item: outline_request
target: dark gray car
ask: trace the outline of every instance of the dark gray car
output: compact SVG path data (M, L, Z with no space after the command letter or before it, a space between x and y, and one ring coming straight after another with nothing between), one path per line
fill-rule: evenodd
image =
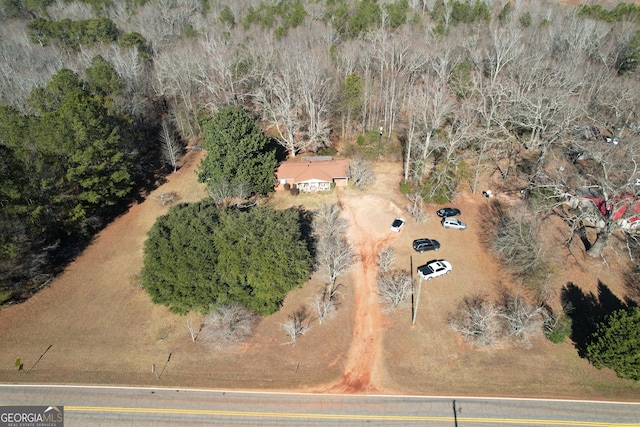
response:
M440 244L437 240L425 238L421 238L413 241L413 249L418 252L422 253L426 251L436 251L440 248Z

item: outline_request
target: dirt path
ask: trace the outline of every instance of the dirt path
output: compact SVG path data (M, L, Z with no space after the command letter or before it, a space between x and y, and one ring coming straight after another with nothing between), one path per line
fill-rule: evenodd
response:
M377 293L377 254L399 235L389 231L389 225L394 217L400 215L402 211L393 203L373 195L338 197L349 226L348 238L356 251L357 261L351 272L354 293L353 336L343 374L340 380L329 389L333 392L354 393L366 393L379 392L385 389L384 385L385 369L382 359L382 352L384 321Z

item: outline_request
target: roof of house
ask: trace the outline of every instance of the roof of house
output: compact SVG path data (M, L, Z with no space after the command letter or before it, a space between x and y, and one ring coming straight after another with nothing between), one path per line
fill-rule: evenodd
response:
M334 159L323 157L318 158L308 157L302 157L300 158L293 158L281 163L276 170L276 177L279 179L292 179L296 182L302 182L314 180L330 182L334 179L343 178L347 178L349 174L349 168L347 159Z

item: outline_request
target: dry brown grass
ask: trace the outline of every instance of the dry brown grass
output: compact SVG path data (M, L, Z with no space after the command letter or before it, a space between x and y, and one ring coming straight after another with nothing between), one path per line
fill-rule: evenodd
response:
M463 232L442 229L434 216L425 223L414 223L403 210L407 200L399 193L400 166L394 162L377 164L377 184L365 192L347 188L327 194L293 196L279 192L266 203L278 207L302 205L313 208L322 203L339 200L352 225L348 236L359 251L359 262L348 275L339 278L345 299L336 316L320 325L313 323L311 331L292 345L280 326L295 309L307 304L322 282L315 275L304 287L289 294L279 312L259 322L254 336L236 351L216 352L199 340L194 343L186 327L187 320L151 303L146 293L130 283L141 268L143 241L155 218L169 209L151 197L109 225L74 263L45 289L25 303L0 310L0 381L120 384L322 391L559 397L637 400L640 396L640 385L618 379L610 370L597 371L578 356L571 343L555 345L543 339L536 341L532 349L506 348L488 352L469 349L448 327L445 319L464 295L481 289L491 295L495 282L508 280L480 242L478 230L483 222L475 214L486 199L479 195L462 194L456 202L470 228ZM443 246L436 256L452 261L454 273L424 285L416 325L411 325L411 309L402 309L384 316L375 293L375 255L380 248L390 244L398 255L397 268L413 269L432 255L412 253L410 241L421 236L439 239ZM553 288L557 291L570 280L587 292L596 292L599 279L619 297L624 297L624 288L619 274L579 255L569 256L565 248L558 247ZM176 192L184 202L198 200L206 194L192 171L203 153L192 153L184 167L153 194ZM392 218L402 214L408 222L400 234L387 231ZM18 356L29 370L49 345L53 347L29 373L17 371L13 363ZM150 371L154 363L160 379Z

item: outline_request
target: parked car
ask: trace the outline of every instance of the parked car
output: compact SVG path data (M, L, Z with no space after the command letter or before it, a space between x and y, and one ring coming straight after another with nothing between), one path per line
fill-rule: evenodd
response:
M440 248L440 244L437 240L425 238L421 238L413 241L413 249L418 252L422 253L426 251L436 251Z
M440 217L448 217L457 216L461 214L460 210L456 208L447 207L445 208L440 209L435 213Z
M395 218L391 226L391 231L395 232L399 232L401 230L405 223L405 220L401 218Z
M445 228L451 228L455 229L462 230L466 229L466 223L456 218L444 217L441 221L442 226Z
M433 260L417 268L418 275L425 280L430 280L445 274L449 274L452 270L452 267L450 263L444 260Z

